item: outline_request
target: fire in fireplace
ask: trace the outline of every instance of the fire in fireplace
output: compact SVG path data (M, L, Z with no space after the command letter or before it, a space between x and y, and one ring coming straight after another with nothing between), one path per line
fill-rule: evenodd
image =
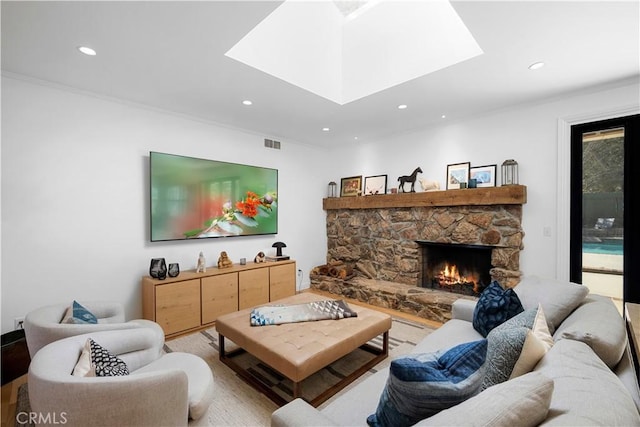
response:
M491 252L494 247L488 246L439 243L424 241L417 241L422 248L422 274L421 287L438 289L461 294L478 296L491 281L490 271L492 267L491 262Z
M450 265L446 261L444 264L444 268L437 273L432 281L432 284L436 285L440 288L444 288L471 287L474 293L480 293L480 279L478 274L474 272L470 274L461 274L456 265Z

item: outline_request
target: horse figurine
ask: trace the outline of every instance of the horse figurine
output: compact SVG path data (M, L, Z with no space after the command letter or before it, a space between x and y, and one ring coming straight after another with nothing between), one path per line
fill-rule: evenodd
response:
M400 176L398 179L400 191L405 192L404 185L406 183L411 183L411 187L410 192L415 192L414 188L416 179L418 173L423 173L422 169L419 167L414 170L412 174L408 176Z

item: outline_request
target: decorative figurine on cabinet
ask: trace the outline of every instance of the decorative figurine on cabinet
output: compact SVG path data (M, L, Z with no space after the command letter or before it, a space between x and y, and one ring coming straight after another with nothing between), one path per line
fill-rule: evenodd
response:
M218 264L217 264L219 269L232 267L233 263L232 262L229 258L226 252L227 251L222 251L218 260Z
M255 263L262 263L266 261L266 257L264 253L264 252L260 251L256 256L254 260Z
M197 265L196 272L198 273L202 272L206 272L205 258L202 251L201 253L200 251L199 256L197 261Z

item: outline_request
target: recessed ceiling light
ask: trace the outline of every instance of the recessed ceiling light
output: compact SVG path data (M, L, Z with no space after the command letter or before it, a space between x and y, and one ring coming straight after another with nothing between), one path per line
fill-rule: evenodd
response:
M322 131L326 132L330 131L330 128L326 127L325 127L321 129L323 130Z
M354 140L358 140L358 136L356 136L355 135Z
M96 51L93 49L85 46L81 46L77 48L81 53L82 53L89 56L94 56L96 55Z
M253 104L252 101L248 100L243 100L242 103L244 105L249 106Z
M400 106L399 104L397 108L401 110L406 109L408 106L405 104L401 104Z
M442 119L446 119L446 115L444 114L442 115L441 116Z
M545 63L543 62L536 62L532 64L528 67L531 70L536 70L541 68L544 67Z

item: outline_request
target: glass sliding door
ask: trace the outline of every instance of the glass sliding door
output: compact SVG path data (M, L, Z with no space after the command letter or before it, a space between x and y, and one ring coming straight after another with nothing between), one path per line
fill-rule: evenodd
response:
M615 128L582 133L583 163L582 188L582 283L589 287L592 292L611 297L621 304L623 297L623 261L624 217L624 128Z
M638 141L633 137L637 131L638 115L629 117L579 125L572 127L571 218L571 256L570 277L572 281L589 286L590 292L611 297L622 311L623 302L630 300L630 295L638 293L626 278L629 266L637 272L638 267L632 267L629 250L637 245L637 227L630 223L630 192L632 188L638 189L638 171L634 172L633 161L638 152ZM635 170L640 166L636 161Z

